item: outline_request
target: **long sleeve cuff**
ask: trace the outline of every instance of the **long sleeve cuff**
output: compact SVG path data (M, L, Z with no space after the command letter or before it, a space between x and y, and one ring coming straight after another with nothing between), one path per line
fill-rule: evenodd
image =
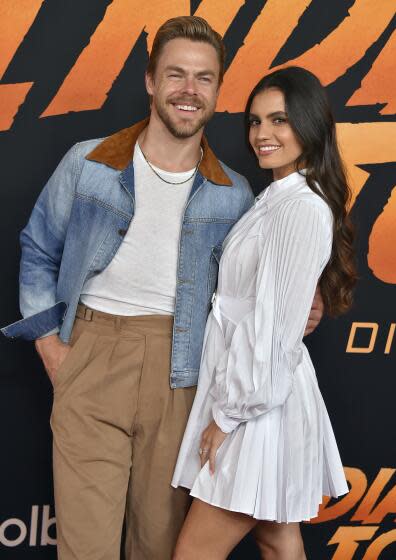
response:
M226 416L220 409L216 403L213 403L212 410L213 418L215 422L222 432L227 433L231 432L240 424L239 420Z
M48 332L43 335L42 335L37 339L41 339L60 332L60 329L57 327Z

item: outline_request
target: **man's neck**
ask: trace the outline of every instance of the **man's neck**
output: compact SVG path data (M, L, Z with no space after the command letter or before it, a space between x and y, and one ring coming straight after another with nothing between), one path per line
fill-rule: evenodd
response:
M177 138L171 134L165 125L158 117L152 114L149 121L148 125L139 137L138 141L141 149L149 161L154 165L165 171L176 172L181 172L190 170L197 165L201 157L201 151L200 146L202 138L203 130L199 131L193 136L189 138Z

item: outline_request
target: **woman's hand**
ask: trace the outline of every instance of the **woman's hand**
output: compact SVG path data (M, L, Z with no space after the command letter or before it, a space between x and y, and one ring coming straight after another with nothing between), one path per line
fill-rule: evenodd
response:
M201 468L209 459L209 470L211 475L213 475L215 471L215 459L217 451L227 436L227 434L221 431L221 430L213 420L203 432L201 437L200 450L199 450L201 461Z

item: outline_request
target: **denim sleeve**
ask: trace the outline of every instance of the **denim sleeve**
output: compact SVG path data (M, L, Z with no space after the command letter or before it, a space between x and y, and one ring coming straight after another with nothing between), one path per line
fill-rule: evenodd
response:
M66 153L41 193L35 205L28 223L21 233L20 240L22 253L20 267L20 309L24 319L54 306L56 302L56 292L59 269L77 181L77 144Z

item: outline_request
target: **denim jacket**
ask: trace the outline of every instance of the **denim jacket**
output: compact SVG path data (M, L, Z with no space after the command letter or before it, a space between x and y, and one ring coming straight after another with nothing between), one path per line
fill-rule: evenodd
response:
M21 233L20 306L23 319L1 329L7 337L34 340L54 330L65 343L69 341L82 288L86 280L99 273L107 267L118 250L133 217L135 204L133 159L134 147L138 137L147 124L147 119L104 139L90 140L76 144L65 155L38 198L28 223ZM203 157L194 181L184 213L180 234L170 384L172 388L193 386L197 383L205 325L217 281L218 267L223 241L233 225L253 203L254 197L246 179L219 162L203 138Z

